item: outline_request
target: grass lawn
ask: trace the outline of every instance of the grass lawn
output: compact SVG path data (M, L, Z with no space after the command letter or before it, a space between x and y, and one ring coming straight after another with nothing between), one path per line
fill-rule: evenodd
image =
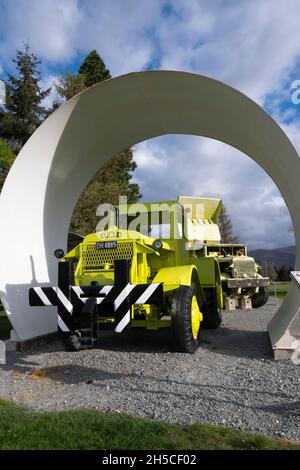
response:
M7 339L8 339L10 335L11 325L8 319L6 314L0 304L0 340Z
M275 296L279 298L284 298L287 293L290 283L288 282L286 283L271 285L267 288L269 289L269 293L271 296Z
M264 436L235 431L229 428L197 424L185 426L179 426L132 417L122 414L107 414L96 411L71 411L56 413L43 413L30 411L11 402L0 400L0 449L99 449L112 450L116 449L137 450L165 450L240 449L300 450L300 444L295 444L287 441L272 439Z

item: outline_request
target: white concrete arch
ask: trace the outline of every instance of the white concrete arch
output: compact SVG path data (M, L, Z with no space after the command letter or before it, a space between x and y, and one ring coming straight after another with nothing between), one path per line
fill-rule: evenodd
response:
M28 287L39 285L55 285L57 281L57 262L52 252L58 247L65 249L67 233L72 212L80 193L101 165L117 152L127 147L150 138L166 134L188 134L208 137L222 141L242 151L263 167L279 188L288 206L294 225L297 247L296 268L300 269L300 158L286 135L271 117L260 107L244 95L232 88L210 78L189 73L165 71L133 73L108 80L81 93L62 106L39 127L23 148L9 174L0 197L0 288L2 301L18 336L23 340L48 333L56 330L56 316L53 308L31 308L28 304ZM300 290L294 284L269 327L270 336L274 347L295 346L292 339L286 334L283 343L279 341L293 319L300 304Z

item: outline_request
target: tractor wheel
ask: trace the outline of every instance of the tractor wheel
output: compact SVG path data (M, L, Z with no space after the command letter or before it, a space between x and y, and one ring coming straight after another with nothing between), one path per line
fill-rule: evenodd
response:
M203 321L201 325L203 329L216 329L221 325L222 319L221 311L218 306L217 296L214 288L209 288L204 290L205 298L205 302L203 306Z
M269 296L269 292L267 288L265 287L260 287L258 293L253 295L251 299L252 301L252 306L253 308L257 308L261 307L267 303Z
M198 339L200 328L200 324L202 320L202 314L200 311L197 298L197 291L195 285L190 286L181 286L175 291L172 308L172 329L175 341L176 348L179 352L194 353L197 349L199 345L199 339Z
M74 332L71 333L63 336L63 341L65 345L67 351L80 351L81 347L81 343L79 335Z

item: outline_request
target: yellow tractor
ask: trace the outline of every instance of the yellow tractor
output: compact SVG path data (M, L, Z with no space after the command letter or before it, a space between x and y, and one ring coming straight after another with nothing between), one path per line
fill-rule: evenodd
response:
M217 199L186 197L180 196L177 200L143 204L142 209L135 206L121 205L114 209L112 219L106 228L88 235L74 248L66 254L59 248L54 253L58 259L58 285L51 287L34 287L29 290L29 300L31 306L56 305L58 314L58 326L69 349L77 350L91 348L97 343L103 329L111 329L119 333L129 327L156 330L160 328L170 328L174 335L176 350L193 354L198 347L200 328L218 328L222 320L221 309L229 305L232 309L239 301L242 308L250 308L251 298L254 306L259 306L266 302L269 279L258 275L256 262L247 255L245 244L229 245L221 244L218 220L222 206L221 200Z

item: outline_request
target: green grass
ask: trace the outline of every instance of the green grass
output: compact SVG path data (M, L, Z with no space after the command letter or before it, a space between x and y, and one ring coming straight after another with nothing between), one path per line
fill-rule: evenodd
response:
M126 415L85 410L54 413L44 413L29 411L25 408L8 401L0 400L0 449L95 449L158 450L178 450L183 449L190 450L213 449L249 449L253 450L262 449L278 450L289 449L300 449L300 445L285 441L273 439L263 436L236 431L229 428L195 424L182 427L166 423L131 417Z
M280 298L284 298L287 293L290 284L288 281L287 283L281 284L271 285L268 287L269 293L271 296L275 296L275 292L276 293L276 297Z
M6 314L0 304L0 340L7 339L8 339L10 335L11 325L8 319Z

